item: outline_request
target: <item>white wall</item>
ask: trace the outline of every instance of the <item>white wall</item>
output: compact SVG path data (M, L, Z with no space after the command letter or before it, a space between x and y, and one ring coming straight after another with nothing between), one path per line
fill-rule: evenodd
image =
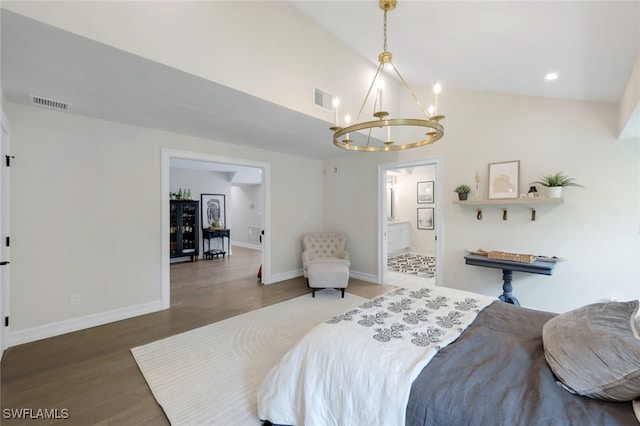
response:
M640 136L640 52L637 57L619 103L619 135L620 139L639 138Z
M296 274L300 267L300 235L322 228L323 219L322 198L322 161L291 156L109 122L39 108L8 103L6 112L12 127L12 147L15 158L11 179L12 253L11 308L13 342L44 335L51 327L82 326L84 319L107 313L119 314L138 307L149 309L157 307L161 296L161 221L161 148L167 148L266 162L271 165L272 198L271 249L274 253L271 270L276 279ZM71 294L80 294L80 305L70 305Z
M212 81L332 123L333 113L313 105L313 85L340 97L342 114L355 116L378 65L352 51L286 2L277 1L123 2L76 2L18 1L2 0L2 7L31 18ZM391 105L398 101L391 90L384 100ZM345 80L344 74L354 77Z
M640 140L616 141L617 111L615 104L578 102L477 92L448 90L442 96L442 110L445 116L445 137L431 146L400 152L351 155L325 162L326 170L338 170L325 176L325 228L345 230L351 244L359 247L352 255L352 268L366 274L377 274L378 231L376 174L378 165L395 161L404 162L439 156L443 158L444 217L435 218L443 223L442 241L444 248L443 285L497 296L501 291L501 271L464 265L465 249L479 248L558 256L568 260L558 264L553 275L549 277L514 272L514 293L525 306L559 312L581 305L613 297L623 300L640 299L640 216L638 207L640 202ZM566 189L564 205L538 207L536 222L530 221L530 211L522 207L510 207L508 221L502 221L502 208L486 207L483 221L477 221L475 209L453 205L455 185L465 182L474 188L476 171L480 171L484 184L489 163L520 159L521 192L526 192L529 183L544 174L564 171L586 187ZM487 198L486 186L482 186L483 197Z
M262 185L246 184L231 186L231 211L234 212L233 217L235 230L232 234L232 239L234 243L247 247L259 248L261 243L250 241L249 235L249 227L263 227L263 212L264 206Z

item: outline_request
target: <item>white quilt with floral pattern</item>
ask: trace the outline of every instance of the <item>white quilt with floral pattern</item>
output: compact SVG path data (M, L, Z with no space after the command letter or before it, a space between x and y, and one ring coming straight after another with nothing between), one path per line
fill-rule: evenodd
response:
M258 390L258 418L280 425L319 426L404 425L406 407L413 381L438 350L452 342L471 324L479 312L497 298L443 287L427 287L414 289L400 288L384 294L315 327L271 369Z

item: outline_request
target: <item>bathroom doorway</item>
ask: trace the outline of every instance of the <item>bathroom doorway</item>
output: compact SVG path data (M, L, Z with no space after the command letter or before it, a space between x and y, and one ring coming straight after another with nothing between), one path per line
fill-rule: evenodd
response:
M379 278L381 283L395 285L425 284L434 285L440 282L439 260L441 251L442 194L441 187L441 158L432 158L412 162L383 164L379 168L380 221L379 226Z

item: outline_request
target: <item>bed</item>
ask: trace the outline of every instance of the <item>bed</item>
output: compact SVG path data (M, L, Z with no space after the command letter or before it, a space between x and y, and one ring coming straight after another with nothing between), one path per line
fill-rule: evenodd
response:
M484 425L631 425L639 424L630 401L640 395L640 340L635 329L622 350L633 366L605 366L626 379L602 389L570 379L571 372L561 370L562 362L574 363L579 357L575 351L586 339L575 339L574 325L584 330L583 319L609 331L611 314L599 307L595 314L591 311L558 315L515 306L486 296L440 287L401 288L377 297L315 327L271 369L258 390L258 415L264 425L344 426L377 425L393 426ZM623 327L638 327L638 301L616 304ZM617 337L604 336L600 327L587 342L605 339L604 345L610 351ZM576 368L584 373L584 365L593 365L604 357L597 352ZM563 341L570 341L572 348L566 349ZM555 374L562 371L562 380Z

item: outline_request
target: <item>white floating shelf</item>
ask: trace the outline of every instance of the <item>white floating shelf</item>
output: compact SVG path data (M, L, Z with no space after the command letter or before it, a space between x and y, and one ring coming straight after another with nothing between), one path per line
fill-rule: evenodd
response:
M453 204L457 205L476 206L483 206L496 205L500 206L517 205L521 205L530 206L548 204L560 204L564 202L564 198L554 198L540 197L526 198L509 199L493 199L471 200L460 201L460 200L453 201Z

